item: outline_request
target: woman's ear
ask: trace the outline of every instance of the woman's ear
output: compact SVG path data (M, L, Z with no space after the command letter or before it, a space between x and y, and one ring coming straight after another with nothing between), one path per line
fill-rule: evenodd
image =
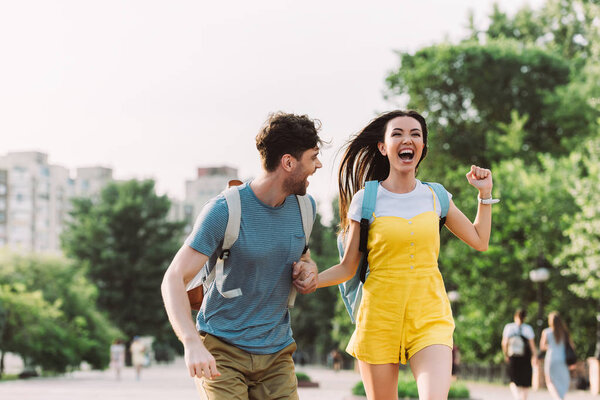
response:
M387 155L385 147L385 144L382 142L378 142L377 145L379 151L385 158Z

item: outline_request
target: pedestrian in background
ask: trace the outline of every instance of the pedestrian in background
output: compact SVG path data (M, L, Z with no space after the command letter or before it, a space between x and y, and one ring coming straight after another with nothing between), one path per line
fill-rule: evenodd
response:
M566 361L566 348L567 342L574 349L573 343L566 325L557 312L551 312L548 317L548 321L549 327L542 332L540 342L540 350L546 351L544 362L544 369L546 385L551 396L554 400L564 399L570 383L570 377L569 368Z
M130 346L130 350L132 358L132 365L134 366L136 374L136 380L140 380L141 376L141 371L146 361L146 352L147 350L145 344L141 340L140 336L135 336L131 345Z
M110 357L111 359L110 364L111 368L115 370L116 377L117 381L121 379L121 370L123 369L125 362L125 346L121 339L115 339L110 347Z
M528 389L532 384L532 367L537 365L537 352L534 340L535 336L533 328L524 322L526 317L526 311L521 309L517 309L514 315L514 322L507 324L504 328L502 338L502 348L508 367L508 373L510 380L510 388L515 400L526 400L528 393Z

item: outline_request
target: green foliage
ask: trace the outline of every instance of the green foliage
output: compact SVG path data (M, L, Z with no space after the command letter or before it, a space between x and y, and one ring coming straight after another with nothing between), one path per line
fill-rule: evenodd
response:
M600 193L598 189L600 185L600 129L598 129L598 136L584 144L582 152L573 154L570 158L571 163L575 166L577 178L569 189L580 209L572 218L572 224L568 231L569 243L564 247L562 252L557 258L557 262L567 265L562 274L566 276L574 275L580 279L569 287L579 296L592 298L600 301Z
M331 334L333 327L334 305L338 296L336 287L318 289L316 292L308 295L299 295L296 299L295 307L291 310L292 326L296 342L299 350L304 351L322 360L331 349L340 347ZM321 223L321 216L317 213L310 240L311 257L316 263L320 271L330 267L338 262L334 234Z
M449 399L469 399L470 397L470 393L466 385L461 383L454 382L451 385L448 396Z
M105 368L109 361L108 349L112 340L120 334L96 307L95 302L97 293L96 289L85 277L82 270L72 262L60 257L44 256L23 256L4 252L0 254L0 313L4 322L1 330L0 351L17 353L22 356L28 366L40 366L46 371L64 372L70 368L79 366L82 361L88 362L95 368Z
M362 396L366 396L366 393L363 382L362 381L358 381L352 389L352 393L353 395Z
M87 269L87 275L98 287L98 306L106 311L121 330L129 337L136 335L154 335L160 338L171 334L160 294L160 286L164 272L178 248L183 223L166 221L171 202L167 197L156 195L153 181L132 181L111 183L104 188L98 200L80 199L74 201L72 219L62 237L62 242L65 253Z
M310 377L305 373L301 372L296 372L296 377L298 381L311 381Z
M419 398L417 385L415 380L409 375L400 374L398 384L398 398L408 398L415 399ZM449 399L467 399L471 396L468 389L464 384L455 382L451 384L448 396ZM352 394L359 396L366 396L366 392L362 381L358 381L352 389Z
M548 152L559 155L566 151L563 140L567 132L564 126L565 122L554 117L563 104L556 97L557 90L568 83L571 71L569 60L534 46L526 46L510 40L498 40L482 45L475 42L465 42L457 45L441 44L421 49L414 54L400 53L401 67L387 77L387 81L390 91L390 96L406 94L410 96L409 108L426 111L430 133L430 153L426 168L439 171L442 167L473 163L486 166L509 157L518 156L529 162L536 162L536 152ZM509 124L515 120L510 116L514 109L522 116L528 116L523 127L523 144L516 153L502 154L493 151L493 143L488 143L489 135L502 136L505 132L500 124ZM589 107L584 106L568 120L569 132L584 132L589 123L587 112Z

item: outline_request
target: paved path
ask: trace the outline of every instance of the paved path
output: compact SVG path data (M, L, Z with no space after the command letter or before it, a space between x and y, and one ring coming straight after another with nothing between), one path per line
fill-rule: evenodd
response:
M141 381L135 381L134 371L130 368L125 368L120 381L116 381L112 371L82 371L56 378L41 378L4 382L0 382L0 400L132 400L138 399L143 400L198 400L192 380L186 376L185 367L179 359L176 363L165 365L156 365L143 370ZM304 367L298 366L297 370L307 373L312 379L320 384L320 388L299 388L300 400L350 400L355 399L349 390L361 379L357 373L350 371L335 372L322 367L308 366ZM507 386L490 385L477 383L468 383L473 398L480 400L512 400ZM592 396L587 392L569 392L566 400L600 400L600 396ZM551 400L546 391L531 392L528 400Z

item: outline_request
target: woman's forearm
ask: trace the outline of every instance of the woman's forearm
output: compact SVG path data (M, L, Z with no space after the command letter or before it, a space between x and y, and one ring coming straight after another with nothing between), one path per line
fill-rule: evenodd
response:
M340 264L333 266L322 272L318 276L318 288L331 286L339 284L344 282L348 280L353 276L356 271L356 267L352 268L346 264L340 262Z

